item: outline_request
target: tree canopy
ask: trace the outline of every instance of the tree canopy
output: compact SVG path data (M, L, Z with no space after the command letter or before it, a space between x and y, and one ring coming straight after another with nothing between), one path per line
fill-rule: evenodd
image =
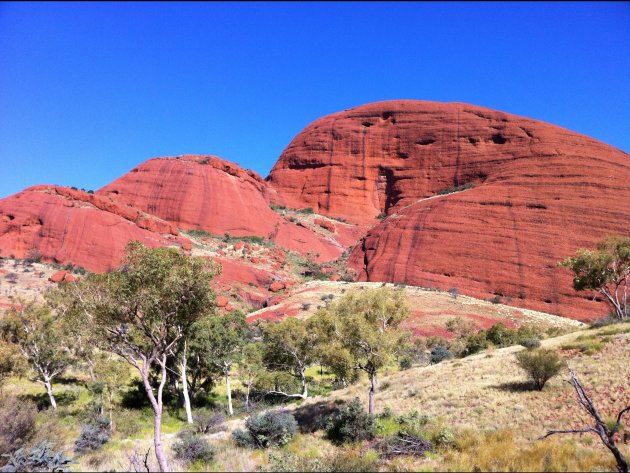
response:
M573 286L576 291L592 290L601 293L612 306L616 318L622 320L628 317L628 279L630 275L630 237L616 236L608 236L599 243L596 251L582 248L577 250L575 257L569 257L559 263L560 266L569 268L574 273Z

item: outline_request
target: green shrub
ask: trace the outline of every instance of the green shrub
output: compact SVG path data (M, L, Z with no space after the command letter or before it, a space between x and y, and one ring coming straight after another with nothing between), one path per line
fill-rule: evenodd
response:
M399 367L400 371L410 369L412 366L412 361L410 357L406 356L405 356L400 359L399 363Z
M464 356L468 356L478 352L487 348L488 346L488 342L485 331L481 331L471 335L466 338L466 345L464 351Z
M542 390L548 380L560 373L563 367L563 363L558 354L554 351L541 349L530 350L522 351L516 354L517 361L520 367L525 370L532 380L536 389Z
M210 462L214 458L215 450L209 443L207 439L196 435L184 437L173 444L173 451L177 459L190 463L197 461Z
M590 323L589 328L598 328L606 326L615 324L619 322L619 319L611 315L607 315L607 316L596 320Z
M539 338L537 337L532 337L530 338L526 338L520 341L521 345L528 349L532 349L537 348L541 346L541 342Z
M457 192L463 191L474 187L475 186L471 183L467 183L459 186L455 186L442 189L436 192L436 195L444 195L452 193Z
M37 409L33 403L25 401L12 397L4 397L0 399L0 456L18 448L35 434Z
M9 456L7 464L0 470L4 473L9 472L43 471L60 472L65 472L69 471L69 466L75 462L67 457L61 452L53 452L53 447L51 443L47 442L42 442L28 451L20 448Z
M284 445L290 441L297 431L297 423L293 415L285 411L270 411L263 414L255 414L249 417L245 423L246 430L238 429L233 432L233 437L238 446L256 448L266 448L278 445Z
M82 452L99 449L111 438L110 424L108 419L102 417L98 417L92 422L81 425L80 434L75 443L75 452Z
M191 236L198 237L210 237L214 236L210 233L204 230L189 230L185 232Z
M432 441L436 446L447 447L452 446L455 442L455 437L453 433L449 428L443 428L437 432L433 436Z
M329 439L337 443L341 443L372 439L374 436L376 426L374 416L366 412L357 396L350 403L340 408L339 413L331 419L327 427L327 434Z
M453 358L453 354L442 345L439 345L431 350L431 364L435 364L439 363L444 360Z
M515 335L515 331L509 329L505 327L504 323L497 323L487 330L486 335L487 340L491 343L497 346L501 347L508 346L514 343Z
M314 212L314 210L310 207L306 207L308 208L305 208L297 210L298 213L309 214L313 214Z

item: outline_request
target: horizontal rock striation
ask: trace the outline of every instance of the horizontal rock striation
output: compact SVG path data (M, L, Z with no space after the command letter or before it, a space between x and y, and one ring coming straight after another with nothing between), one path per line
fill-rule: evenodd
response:
M377 217L385 220L372 229L350 257L349 265L359 272L361 280L394 282L445 289L457 287L461 293L503 302L578 319L594 319L606 313L607 305L572 289L569 272L555 264L579 247L593 247L606 233L630 234L630 155L591 138L535 120L465 104L416 101L388 101L366 105L323 117L306 127L286 148L267 179L287 205L313 208L316 212L358 223L378 223Z
M113 201L109 198L59 186L42 186L32 187L4 199L0 200L0 246L2 256L13 256L21 258L36 254L45 260L65 264L70 263L94 271L103 272L121 265L125 245L131 240L138 240L149 246L186 246L190 241L177 236L177 230L172 224L138 210Z

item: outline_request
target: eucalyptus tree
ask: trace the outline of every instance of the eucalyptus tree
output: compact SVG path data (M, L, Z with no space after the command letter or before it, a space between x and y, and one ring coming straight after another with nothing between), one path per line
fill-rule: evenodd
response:
M125 262L120 268L105 274L91 274L72 285L70 293L72 300L67 315L75 318L75 323L87 324L97 336L99 347L119 356L139 372L147 396L154 412L154 443L157 460L161 471L169 471L161 439L161 424L163 408L163 391L167 378L167 362L195 322L205 314L212 312L215 306L214 294L210 287L211 281L217 271L213 264L201 258L192 258L173 248L147 248L139 242L130 242L125 249ZM158 370L159 384L154 388L149 377L152 370Z
M629 315L628 298L628 286L630 278L630 237L616 236L608 236L599 243L596 251L582 248L577 250L576 255L565 259L559 265L570 269L574 273L573 286L576 291L592 290L601 293L613 309L615 317L620 320L625 320Z
M273 394L277 394L287 397L298 397L304 399L308 398L308 387L306 369L316 361L318 352L315 345L316 341L315 334L311 328L312 322L308 321L305 322L291 316L278 323L271 323L264 326L263 331L262 345L263 362L268 370L273 371L285 372L297 380L301 386L302 393L288 393L277 389L269 392Z
M35 373L38 381L44 385L53 409L57 408L52 386L53 379L61 375L72 362L71 353L67 347L69 342L63 330L63 325L47 305L30 302L19 305L17 308L12 308L4 318L0 319L0 333L4 341L14 345Z
M378 387L377 378L378 371L392 361L405 339L405 333L400 328L401 323L410 315L410 309L402 290L394 290L386 286L374 289L351 290L336 302L317 312L311 320L317 330L321 345L330 344L334 349L335 356L331 360L344 361L340 365L343 370L350 359L354 369L366 372L370 380L369 403L369 413L373 415L375 408L375 398ZM328 358L324 356L323 360L324 364Z
M224 315L214 314L201 319L193 326L193 335L191 339L191 345L199 355L202 363L219 372L224 378L226 382L229 415L233 415L233 410L231 390L231 375L234 365L241 360L243 348L249 337L249 330L244 314L238 311L233 311Z

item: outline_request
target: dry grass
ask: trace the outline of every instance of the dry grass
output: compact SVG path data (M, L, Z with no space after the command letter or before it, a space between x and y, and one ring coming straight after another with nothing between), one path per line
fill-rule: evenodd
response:
M414 368L382 377L380 385L389 384L388 388L377 394L377 410L389 408L396 414L412 410L437 418L454 429L497 430L509 428L514 432L514 442L536 443L537 439L551 429L578 428L591 423L578 406L571 386L565 382L568 378L567 372L549 381L542 392L529 390L524 384L528 379L516 363L514 354L523 347L510 347L483 352L463 359L453 360L428 367ZM630 333L610 334L611 339L600 351L590 356L572 353L564 353L570 366L574 369L592 397L602 415L610 418L630 402L630 391L628 383L630 376ZM331 397L348 400L358 395L367 405L368 384L366 379L347 389L333 392ZM594 436L576 436L573 440L582 448L593 447L601 458L609 455ZM556 348L573 341L582 331L543 341L543 347ZM607 328L596 330L588 330L588 334L606 333ZM628 444L620 447L630 454ZM316 402L321 399L315 398L308 402ZM574 463L575 468L583 467Z

